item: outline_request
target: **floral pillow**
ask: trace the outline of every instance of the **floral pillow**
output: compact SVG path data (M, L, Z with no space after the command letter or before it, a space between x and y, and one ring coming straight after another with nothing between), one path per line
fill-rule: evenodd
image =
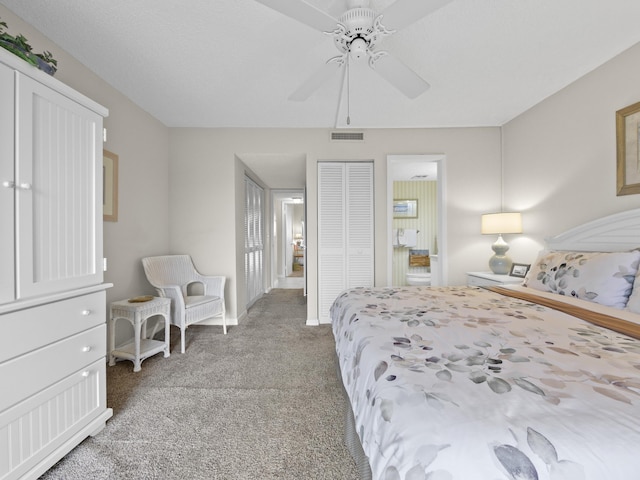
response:
M636 251L626 252L541 252L522 285L538 290L571 296L603 305L618 308L625 308L629 299L640 263L640 252Z

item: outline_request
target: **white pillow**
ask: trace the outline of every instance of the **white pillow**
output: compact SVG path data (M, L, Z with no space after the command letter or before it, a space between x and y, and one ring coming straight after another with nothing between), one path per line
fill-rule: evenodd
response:
M626 307L629 311L640 314L640 268L636 276L632 292L630 296Z
M535 289L574 297L608 306L622 309L626 307L640 263L640 252L635 250L630 252L541 252L522 285Z

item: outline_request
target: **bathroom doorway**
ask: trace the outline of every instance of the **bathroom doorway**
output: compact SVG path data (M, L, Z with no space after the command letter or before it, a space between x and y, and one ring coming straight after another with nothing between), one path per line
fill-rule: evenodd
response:
M388 155L387 162L388 221L388 243L387 282L389 286L418 285L427 285L439 286L447 284L446 258L447 254L445 203L445 155L428 155Z

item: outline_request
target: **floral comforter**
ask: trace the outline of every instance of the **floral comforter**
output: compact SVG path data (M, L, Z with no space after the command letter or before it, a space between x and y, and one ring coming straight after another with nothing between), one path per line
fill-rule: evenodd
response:
M345 292L332 305L331 316L340 370L354 414L357 431L371 467L373 479L396 480L492 480L502 479L603 480L628 480L640 478L640 341L611 331L543 306L473 287L424 288L419 287L353 289Z

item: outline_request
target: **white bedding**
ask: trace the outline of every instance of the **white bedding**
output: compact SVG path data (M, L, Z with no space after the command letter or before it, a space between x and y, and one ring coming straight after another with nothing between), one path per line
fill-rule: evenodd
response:
M419 287L353 289L340 295L330 310L340 370L354 414L356 427L374 479L397 480L496 479L621 480L640 478L640 341L542 306L472 287L425 288Z

